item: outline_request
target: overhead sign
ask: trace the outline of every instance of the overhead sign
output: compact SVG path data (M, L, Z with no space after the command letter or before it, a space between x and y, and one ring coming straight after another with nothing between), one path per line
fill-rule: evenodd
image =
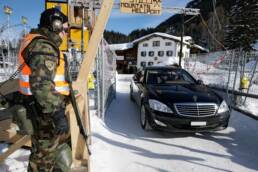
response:
M126 13L137 13L142 14L157 15L161 15L162 11L162 0L120 0L120 11Z

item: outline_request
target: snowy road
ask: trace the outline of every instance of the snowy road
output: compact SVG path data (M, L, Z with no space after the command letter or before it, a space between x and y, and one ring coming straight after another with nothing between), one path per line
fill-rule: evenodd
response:
M134 103L130 102L129 95L129 82L131 76L125 75L119 75L117 86L117 98L113 102L110 107L103 122L95 116L92 116L92 127L93 135L91 163L92 172L133 172L137 171L142 172L209 172L251 172L258 171L258 122L236 112L233 112L228 129L219 132L198 134L188 134L156 132L146 132L141 129L139 119L139 109Z

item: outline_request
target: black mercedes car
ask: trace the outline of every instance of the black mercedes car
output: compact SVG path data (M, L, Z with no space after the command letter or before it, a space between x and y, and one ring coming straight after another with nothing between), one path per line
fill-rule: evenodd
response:
M155 66L145 68L145 70L137 73L133 76L130 86L130 97L140 108L140 120L142 128L147 130L150 129L165 129L175 131L191 131L198 132L202 131L221 130L227 128L230 116L230 112L226 101L220 96L203 84L202 80L197 80L185 70L174 66Z

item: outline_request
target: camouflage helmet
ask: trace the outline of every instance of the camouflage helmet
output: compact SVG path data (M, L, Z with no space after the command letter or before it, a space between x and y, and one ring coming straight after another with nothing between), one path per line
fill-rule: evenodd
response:
M62 13L58 8L50 8L41 13L40 22L39 27L45 27L49 29L51 31L58 33L62 31L63 29L63 23L66 23L68 20L67 16Z

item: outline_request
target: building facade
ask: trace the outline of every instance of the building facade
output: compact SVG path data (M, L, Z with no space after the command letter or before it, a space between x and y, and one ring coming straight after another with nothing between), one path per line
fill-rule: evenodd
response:
M144 39L137 41L138 43L137 58L137 69L142 69L147 66L150 66L160 64L168 64L179 63L180 42L177 40L170 38L172 37L167 37L167 33L164 37L164 34L158 35L160 34L153 34L153 35ZM190 53L190 44L185 42L183 45L183 51L182 49L183 54L183 58L188 58Z
M115 51L118 56L117 63L118 70L121 73L135 73L137 69L138 71L148 66L157 65L164 65L175 64L175 63L179 64L180 47L181 43L181 38L169 34L156 32L151 34L150 34L137 39L132 42L128 43L120 44L113 44L109 47L114 51ZM199 50L200 46L194 47L195 44L191 44L192 38L186 35L183 42L182 57L185 58L189 58L192 47ZM181 65L184 66L183 59Z

